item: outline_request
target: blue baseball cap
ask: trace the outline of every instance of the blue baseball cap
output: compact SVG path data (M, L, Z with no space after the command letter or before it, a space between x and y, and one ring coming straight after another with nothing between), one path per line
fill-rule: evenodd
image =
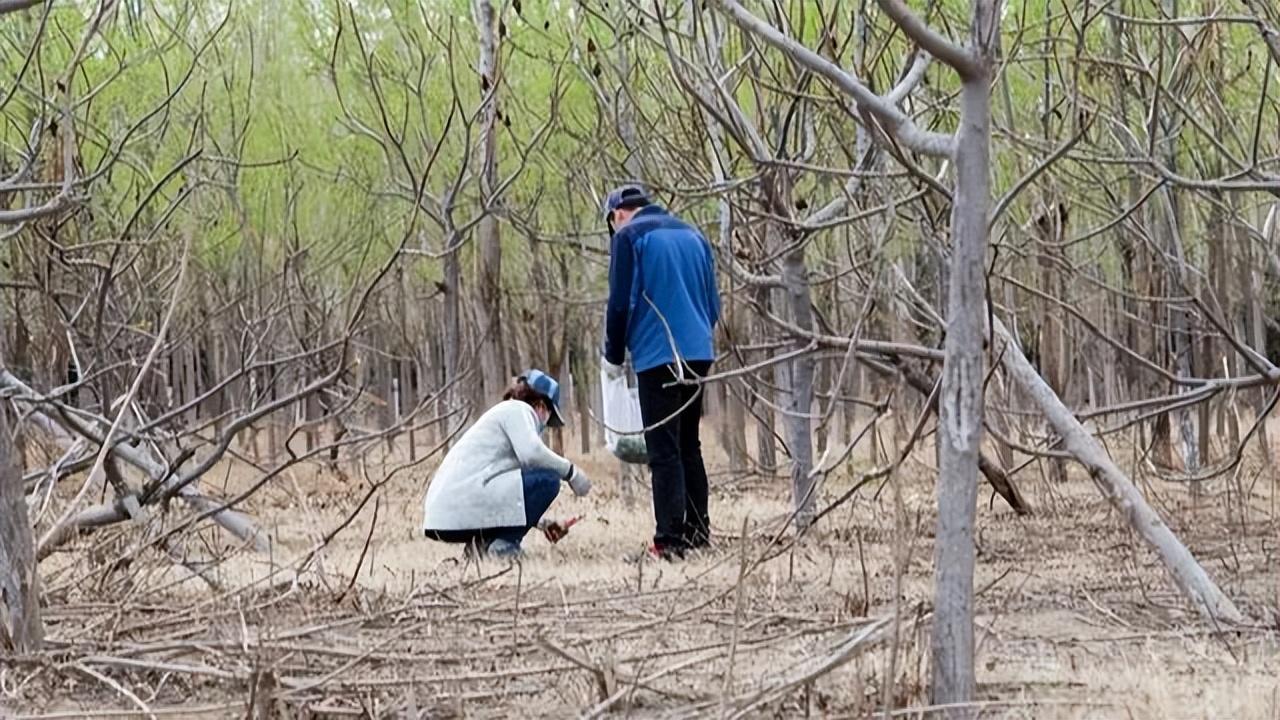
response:
M561 427L565 425L560 409L560 394L558 381L538 369L530 369L520 376L530 388L550 400L551 414L547 424L551 427Z
M614 189L606 197L603 207L603 217L608 219L611 213L618 209L640 207L650 204L650 199L644 189L639 184L627 184Z

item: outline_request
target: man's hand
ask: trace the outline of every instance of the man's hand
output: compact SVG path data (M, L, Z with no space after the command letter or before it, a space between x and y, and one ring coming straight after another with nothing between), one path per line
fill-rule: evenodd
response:
M610 381L616 381L620 379L625 378L626 372L625 366L621 365L615 365L607 360L602 358L602 364L606 373L606 375Z

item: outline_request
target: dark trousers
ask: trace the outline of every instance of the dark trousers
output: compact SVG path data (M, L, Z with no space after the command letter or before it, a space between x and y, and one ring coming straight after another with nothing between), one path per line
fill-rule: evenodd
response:
M495 527L461 530L425 530L426 538L447 543L465 543L474 542L482 548L487 547L492 540L503 539L519 546L524 537L541 519L559 493L561 478L555 471L543 469L527 469L522 471L523 487L526 522L524 526L506 527Z
M708 480L701 451L700 434L703 398L698 385L674 384L678 379L674 364L638 373L638 393L643 421L646 427L662 424L644 434L652 477L653 500L656 526L654 543L664 548L681 549L705 545L711 536L708 509ZM704 361L689 361L685 363L685 379L707 376L712 363Z

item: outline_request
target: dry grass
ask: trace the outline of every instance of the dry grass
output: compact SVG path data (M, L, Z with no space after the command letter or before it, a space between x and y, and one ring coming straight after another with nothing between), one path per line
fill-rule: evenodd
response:
M317 466L296 471L264 489L248 507L278 539L272 559L235 552L200 580L152 548L118 563L146 535L133 527L97 534L45 564L52 650L4 668L2 716L84 717L149 709L158 717L246 717L253 702L259 717L457 717L574 716L607 704L610 713L632 717L757 716L865 717L879 707L888 655L885 642L846 647L849 662L806 683L788 684L868 628L893 612L893 543L912 544L901 600L900 650L893 692L897 708L924 706L932 555L932 472L921 462L904 465L902 483L913 526L895 531L890 493L866 487L797 547L769 545L788 509L785 482L716 477L712 509L720 549L682 564L628 565L620 557L641 547L652 528L647 491L640 486L631 506L621 497L616 462L575 456L597 482L589 499L561 495L551 514L587 516L559 546L531 535L523 563L464 566L456 549L422 540L418 531L425 467L392 478L328 546L312 554L316 542L352 512L365 488ZM1221 633L1190 614L1152 554L1137 545L1087 480L1073 473L1066 485L1049 488L1030 467L1019 479L1039 514L1019 519L998 500L979 509L979 693L983 718L1280 718L1280 658L1276 644L1275 477L1255 461L1238 480L1216 480L1195 500L1181 487L1152 483L1148 494L1213 575L1258 623L1257 628ZM191 557L226 553L225 536L207 529L184 547ZM253 480L253 474L240 466L224 468L229 492ZM835 497L850 480L832 477L824 496Z

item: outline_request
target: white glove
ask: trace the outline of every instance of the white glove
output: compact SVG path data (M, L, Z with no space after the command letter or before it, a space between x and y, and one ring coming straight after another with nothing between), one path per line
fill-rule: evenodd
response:
M622 365L615 365L606 360L602 359L602 364L607 376L610 381L616 381L625 377L626 373L625 367Z
M573 466L567 482L576 496L586 496L590 490L591 484L589 480L579 467Z

